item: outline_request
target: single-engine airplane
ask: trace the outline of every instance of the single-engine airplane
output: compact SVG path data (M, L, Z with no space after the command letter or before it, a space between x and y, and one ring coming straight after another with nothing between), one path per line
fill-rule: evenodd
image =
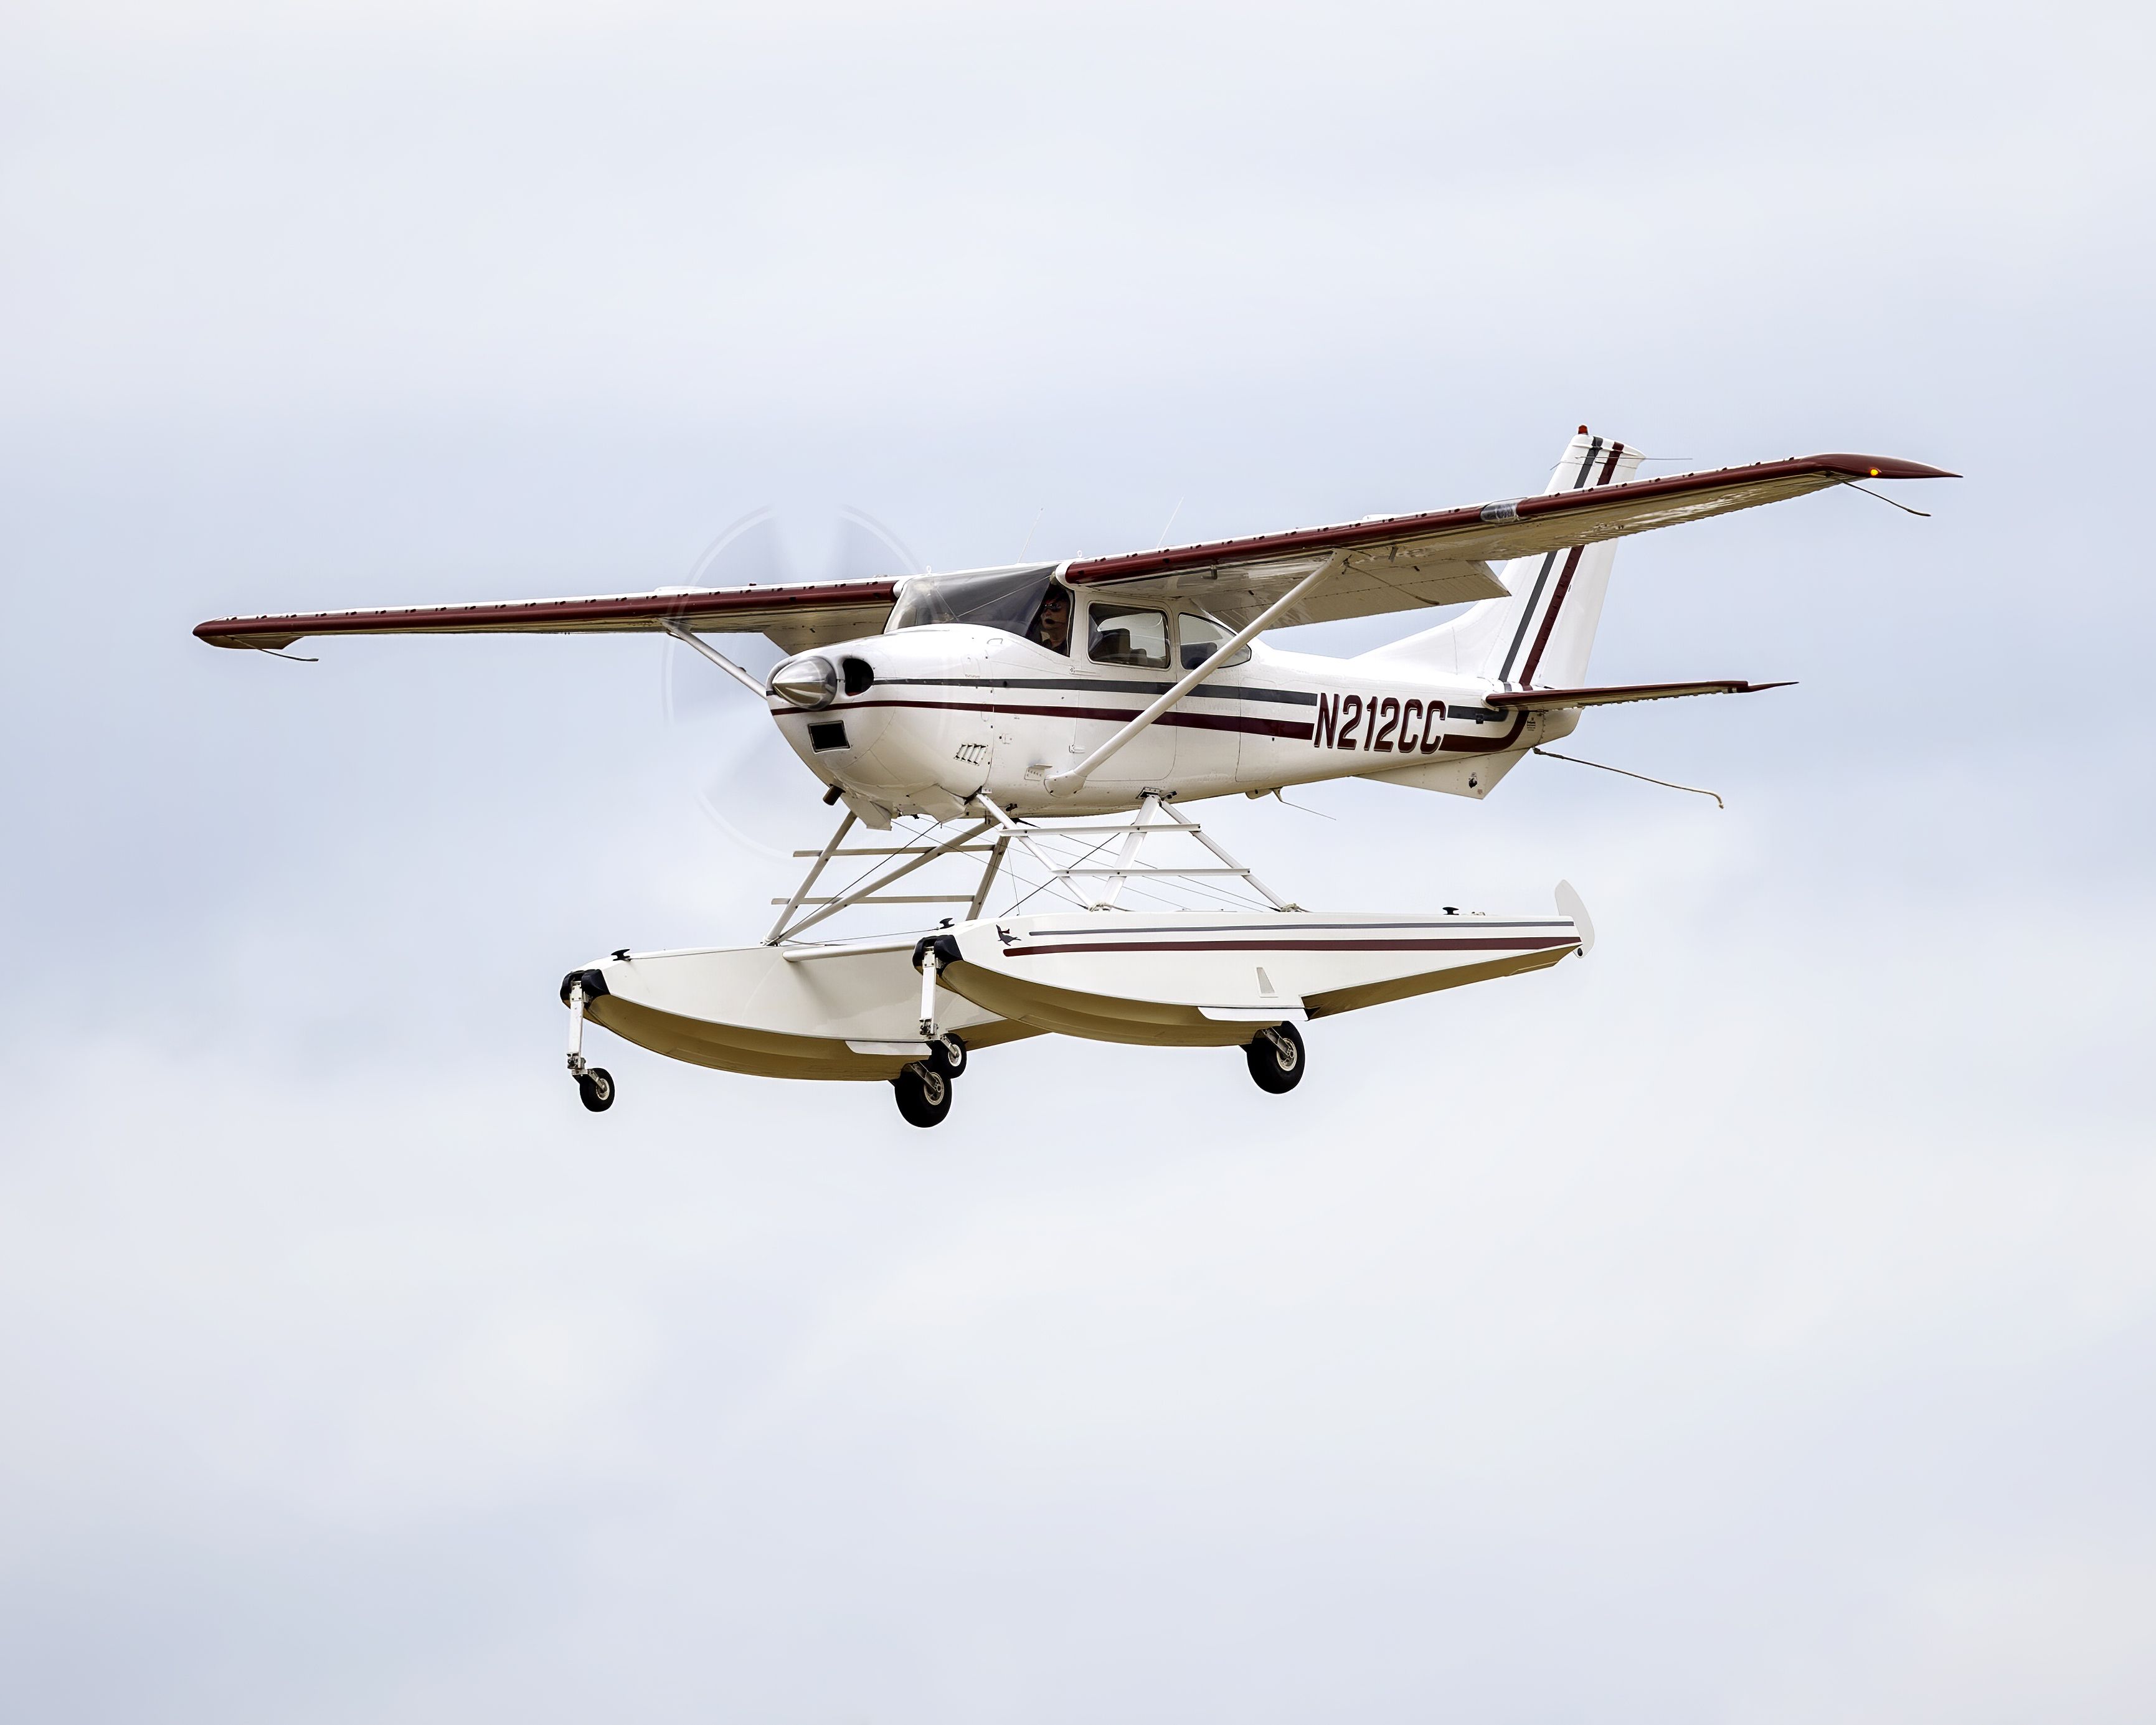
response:
M586 1020L665 1055L726 1070L795 1078L890 1081L907 1122L938 1124L972 1052L1040 1033L1143 1045L1242 1046L1254 1081L1276 1094L1299 1083L1306 1061L1299 1024L1360 1007L1548 967L1593 943L1584 906L1560 883L1557 917L1308 911L1276 895L1183 810L1195 801L1351 776L1480 799L1535 747L1570 734L1588 706L1783 687L1732 679L1596 686L1585 680L1617 538L1861 481L1956 476L1894 459L1835 453L1640 480L1638 451L1580 428L1541 493L1460 508L1116 555L884 579L676 589L602 597L223 619L194 630L213 645L279 651L303 638L379 634L665 632L744 686L844 814L760 944L613 954L569 972L560 993L572 1015L568 1065L587 1108L610 1107L615 1081L581 1052ZM1471 603L1452 620L1348 660L1283 650L1259 639L1270 628ZM834 940L825 924L858 906L960 906L931 930ZM703 637L762 633L790 656L760 680ZM956 869L967 877L943 893L891 891Z

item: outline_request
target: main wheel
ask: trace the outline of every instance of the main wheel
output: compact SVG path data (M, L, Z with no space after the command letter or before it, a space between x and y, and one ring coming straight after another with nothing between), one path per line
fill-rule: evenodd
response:
M615 1086L609 1073L605 1069L590 1068L576 1078L581 1100L586 1109L594 1112L604 1111L611 1106L616 1095Z
M1304 1044L1293 1023L1283 1023L1260 1032L1245 1047L1246 1060L1252 1079L1261 1089L1274 1094L1283 1094L1295 1088L1301 1079L1306 1064Z
M963 1075L968 1064L968 1054L963 1041L954 1034L947 1034L931 1043L928 1060L948 1081Z
M899 1111L910 1124L924 1128L939 1125L950 1111L953 1087L947 1076L923 1060L908 1065L892 1082Z

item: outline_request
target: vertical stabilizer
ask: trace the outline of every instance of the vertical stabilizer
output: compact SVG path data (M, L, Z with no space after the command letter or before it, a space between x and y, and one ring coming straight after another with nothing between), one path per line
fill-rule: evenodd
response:
M1509 689L1570 686L1584 680L1614 557L1616 542L1608 541L1514 560L1502 572L1509 596L1482 602L1452 621L1362 656L1366 660L1403 660L1488 680ZM1622 484L1634 475L1642 457L1620 442L1594 435L1584 427L1565 448L1544 495Z

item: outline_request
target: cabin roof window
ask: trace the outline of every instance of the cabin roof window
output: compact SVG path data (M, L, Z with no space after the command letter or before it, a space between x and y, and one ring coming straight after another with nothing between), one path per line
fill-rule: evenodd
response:
M1053 578L1055 564L1005 567L940 576L916 576L905 580L886 632L937 624L973 624L1023 636L1034 624Z

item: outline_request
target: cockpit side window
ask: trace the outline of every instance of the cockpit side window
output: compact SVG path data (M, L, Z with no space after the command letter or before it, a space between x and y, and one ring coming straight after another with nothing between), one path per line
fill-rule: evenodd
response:
M1090 608L1089 656L1094 663L1147 669L1167 669L1168 663L1168 614L1160 610L1095 602Z
M999 629L1013 634L1026 634L1041 610L1044 598L1054 583L1052 564L947 575L912 577L905 581L886 632L932 624L966 624Z
M1026 639L1058 655L1068 655L1070 643L1070 627L1073 608L1071 593L1065 588L1051 583L1043 596L1031 623L1024 632Z
M1214 657L1234 633L1211 618L1185 611L1178 619L1179 665L1183 671L1194 670ZM1252 655L1247 643L1215 668L1224 669L1248 662Z

